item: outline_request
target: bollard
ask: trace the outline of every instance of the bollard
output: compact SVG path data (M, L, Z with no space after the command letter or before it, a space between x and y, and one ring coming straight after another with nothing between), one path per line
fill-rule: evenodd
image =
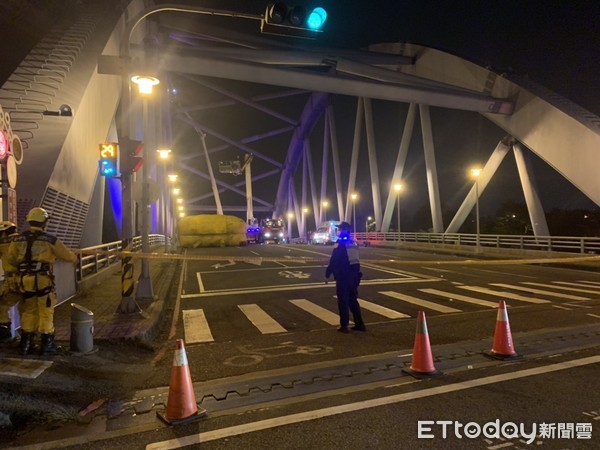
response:
M86 354L91 352L94 350L93 343L93 312L75 303L71 303L71 325L70 348L72 352Z

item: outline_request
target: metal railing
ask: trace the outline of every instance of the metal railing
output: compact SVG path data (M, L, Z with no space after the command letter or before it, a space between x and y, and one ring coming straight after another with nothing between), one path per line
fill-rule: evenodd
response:
M76 279L80 281L87 277L95 275L101 270L121 261L119 255L122 250L122 242L121 240L85 248L76 268ZM165 236L152 233L149 237L149 246L153 247L165 245ZM137 236L133 238L133 245L132 250L137 251L141 250L141 237ZM167 237L167 243L170 241Z
M600 254L600 237L537 236L501 235L480 234L480 247L497 248L562 252L585 254ZM386 233L376 232L359 232L355 234L354 239L360 242L368 241L373 243L382 242L390 244L395 243L417 243L464 246L476 246L477 240L477 234L438 233L390 232Z

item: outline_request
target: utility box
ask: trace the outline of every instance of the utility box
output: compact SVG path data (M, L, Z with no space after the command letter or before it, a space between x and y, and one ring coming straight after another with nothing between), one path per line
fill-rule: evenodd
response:
M70 348L72 352L85 354L90 353L94 350L93 341L93 333L94 329L93 318L93 312L82 306L71 302L71 325Z

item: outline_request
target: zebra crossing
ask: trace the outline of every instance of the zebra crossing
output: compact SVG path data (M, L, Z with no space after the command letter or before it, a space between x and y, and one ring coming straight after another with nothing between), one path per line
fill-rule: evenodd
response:
M464 312L466 308L497 308L499 298L511 300L510 306L522 306L520 302L527 304L544 304L566 302L579 302L600 297L600 282L581 280L574 282L555 281L546 283L520 282L516 284L500 283L491 283L486 286L454 285L444 289L432 288L417 288L418 296L389 290L378 291L368 299L358 298L361 308L382 321L390 321L416 317L415 307L420 310L433 311L440 314L459 313ZM305 314L323 325L336 326L340 323L335 302L325 301L326 307L319 304L315 301L303 298L294 298L287 300L282 300L285 304L277 314L279 318L290 306L296 313ZM290 332L283 324L257 303L237 304L241 319L262 335L279 335ZM184 309L182 313L186 343L190 344L215 342L215 338L204 309ZM552 305L560 309L570 309L557 305ZM469 291L471 295L465 295L461 291ZM583 293L593 295L584 297Z

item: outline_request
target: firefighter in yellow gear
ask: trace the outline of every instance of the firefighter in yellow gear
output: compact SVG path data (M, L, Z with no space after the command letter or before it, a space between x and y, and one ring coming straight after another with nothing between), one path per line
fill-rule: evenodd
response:
M54 311L57 301L53 271L53 263L58 259L75 263L78 257L71 251L56 237L44 232L49 216L47 211L39 207L35 207L29 211L26 220L31 228L13 239L8 250L8 262L17 268L20 288L22 293L21 316L21 352L24 356L36 350L34 339L37 332L41 333L41 355L54 355L60 352L54 341Z
M18 303L21 297L19 293L16 272L16 268L8 263L7 254L10 242L19 234L16 232L17 226L12 222L3 220L0 224L0 257L2 261L2 265L3 277L0 281L0 343L12 340L10 309Z

